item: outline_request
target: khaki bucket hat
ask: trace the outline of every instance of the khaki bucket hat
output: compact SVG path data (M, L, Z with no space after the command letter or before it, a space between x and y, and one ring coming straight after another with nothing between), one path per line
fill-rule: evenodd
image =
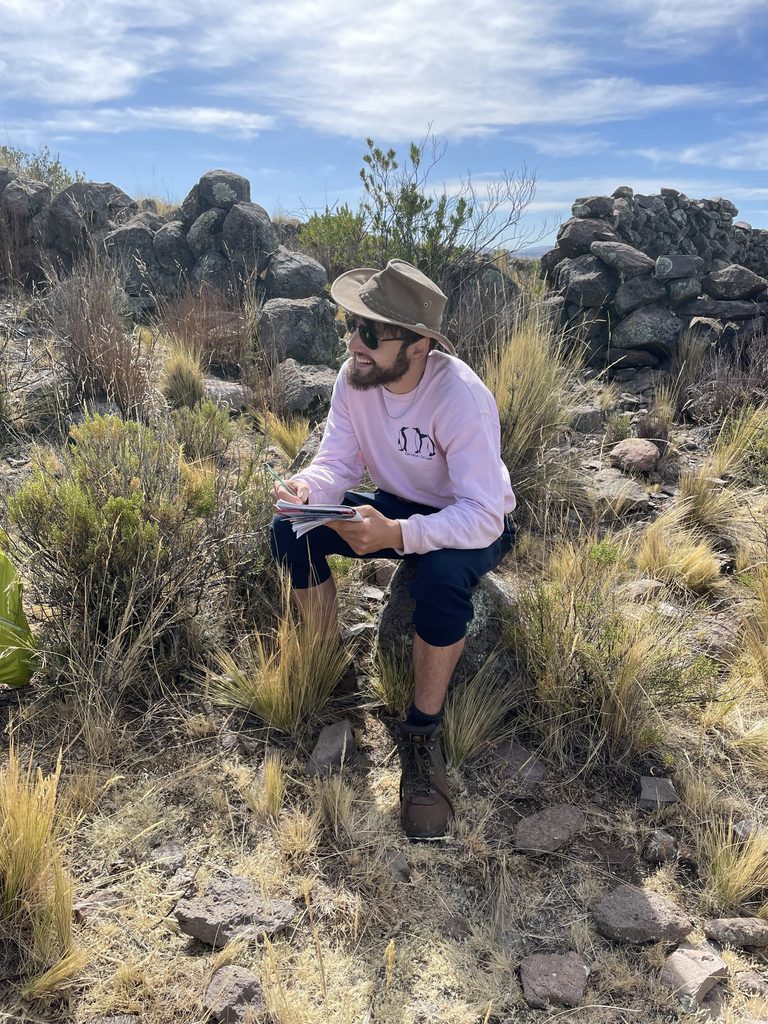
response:
M418 269L404 260L392 259L383 270L372 268L359 268L344 273L332 283L331 292L332 299L350 313L369 319L406 328L427 337L433 338L452 355L457 356L454 346L440 330L444 310L447 299L441 290Z

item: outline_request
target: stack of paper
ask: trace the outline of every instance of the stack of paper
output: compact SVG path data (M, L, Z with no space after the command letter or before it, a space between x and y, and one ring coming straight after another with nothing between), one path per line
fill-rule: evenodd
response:
M322 505L318 504L310 505L292 503L279 498L275 503L274 507L278 515L292 522L294 533L300 537L315 527L334 521L363 521L356 508L342 505Z

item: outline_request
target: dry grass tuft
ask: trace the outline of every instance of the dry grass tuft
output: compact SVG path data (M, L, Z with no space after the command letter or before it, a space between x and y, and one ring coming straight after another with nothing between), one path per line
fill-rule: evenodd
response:
M186 407L193 408L201 403L204 397L203 376L199 358L178 344L174 344L166 356L163 367L162 392L172 408Z
M72 935L73 882L63 863L61 835L61 816L57 806L57 795L61 769L60 755L53 772L46 776L40 770L34 771L32 754L24 769L13 742L9 748L7 763L0 771L0 919L20 954L26 994L30 997L40 997L69 984L85 965L88 958L74 947Z
M711 542L704 534L682 525L685 507L679 504L664 513L645 528L633 556L634 564L639 571L663 582L673 589L685 594L700 595L710 593L723 586L719 562Z
M318 712L327 704L348 663L347 653L335 639L326 639L317 633L312 613L300 617L292 607L287 586L283 594L283 609L277 629L271 635L259 633L246 637L234 655L221 649L217 656L219 672L208 679L208 693L223 706L240 708L256 715L267 725L282 732L297 735L310 715Z
M293 461L306 441L310 429L308 420L300 415L282 416L268 410L263 413L257 414L256 420L260 430L267 436L270 441L278 447L289 461Z
M701 826L698 837L698 844L702 857L702 874L705 884L705 896L715 911L724 912L737 908L744 908L768 919L768 902L765 898L765 893L768 888L768 834L763 831L755 831L742 841L734 831L734 821L730 819L708 822ZM763 901L756 904L756 899Z
M374 699L383 706L388 714L397 717L404 717L413 698L414 688L413 665L409 651L404 649L399 655L386 653L381 650L377 651L376 668L371 684Z
M505 721L510 712L518 705L518 695L498 671L495 657L490 657L472 678L462 685L450 688L445 708L444 729L444 746L449 763L458 768L486 746L507 735L509 728Z

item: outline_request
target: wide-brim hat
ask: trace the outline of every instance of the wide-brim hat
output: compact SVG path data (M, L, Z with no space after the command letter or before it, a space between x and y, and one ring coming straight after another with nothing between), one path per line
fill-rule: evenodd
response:
M383 270L372 268L358 268L344 273L332 283L331 292L332 299L349 312L362 318L406 328L423 336L433 338L452 355L457 356L454 346L440 330L447 298L439 288L417 268L403 260L391 259Z

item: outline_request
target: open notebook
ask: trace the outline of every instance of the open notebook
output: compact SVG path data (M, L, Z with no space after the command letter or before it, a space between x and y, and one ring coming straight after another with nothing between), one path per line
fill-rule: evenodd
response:
M278 515L288 520L292 523L295 534L300 537L315 527L333 521L363 521L356 508L342 505L328 505L316 504L312 505L298 504L279 499L275 502L274 507Z

